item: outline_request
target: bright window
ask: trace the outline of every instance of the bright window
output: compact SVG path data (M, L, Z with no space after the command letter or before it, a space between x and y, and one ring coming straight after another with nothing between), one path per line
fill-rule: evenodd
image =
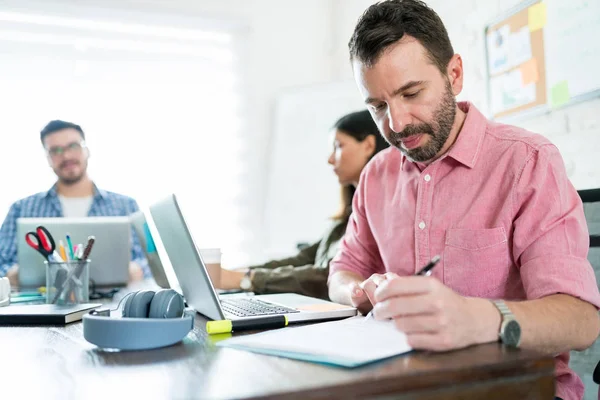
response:
M135 22L117 17L105 20L43 13L2 11L0 15L0 109L2 113L1 130L3 149L0 159L3 189L0 193L0 210L4 216L12 201L49 188L54 181L54 175L48 166L39 139L39 132L49 120L61 119L80 124L86 133L91 155L89 173L100 188L133 196L143 208L162 195L174 192L179 196L199 247L221 246L226 251L235 252L236 234L243 235L236 225L237 216L233 201L239 189L238 175L244 166L239 165L240 107L241 101L235 35L225 30L204 30Z

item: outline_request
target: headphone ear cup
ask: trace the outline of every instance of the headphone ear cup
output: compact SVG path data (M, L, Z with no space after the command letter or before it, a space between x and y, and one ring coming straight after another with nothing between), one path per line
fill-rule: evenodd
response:
M148 318L150 305L155 295L155 292L148 290L143 290L136 293L127 299L123 311L123 317L132 318Z
M133 298L138 292L134 292L129 295L125 301L125 303L123 306L122 313L122 317L128 317L128 311L130 307L131 302Z
M149 314L149 318L177 318L183 316L184 305L182 296L173 289L164 289L157 292L154 297L150 306Z

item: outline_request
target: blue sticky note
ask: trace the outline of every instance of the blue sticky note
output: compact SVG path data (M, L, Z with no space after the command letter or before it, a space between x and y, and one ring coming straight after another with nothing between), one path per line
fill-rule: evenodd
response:
M150 253L156 252L156 247L154 242L147 222L144 225L144 231L147 250L147 252Z

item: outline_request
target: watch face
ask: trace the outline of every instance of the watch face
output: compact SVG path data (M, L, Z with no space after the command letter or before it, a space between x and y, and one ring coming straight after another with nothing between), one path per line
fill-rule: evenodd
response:
M505 323L502 337L502 341L507 345L514 346L518 346L519 342L520 342L521 330L519 323L515 320L510 320Z
M241 281L240 284L240 288L243 290L248 290L251 288L252 284L251 280L248 276L244 276Z

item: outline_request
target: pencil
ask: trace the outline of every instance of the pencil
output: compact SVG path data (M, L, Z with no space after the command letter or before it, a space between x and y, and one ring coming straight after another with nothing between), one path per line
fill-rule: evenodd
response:
M64 244L62 240L59 240L59 250L61 258L65 261L68 261L67 255L66 253Z

